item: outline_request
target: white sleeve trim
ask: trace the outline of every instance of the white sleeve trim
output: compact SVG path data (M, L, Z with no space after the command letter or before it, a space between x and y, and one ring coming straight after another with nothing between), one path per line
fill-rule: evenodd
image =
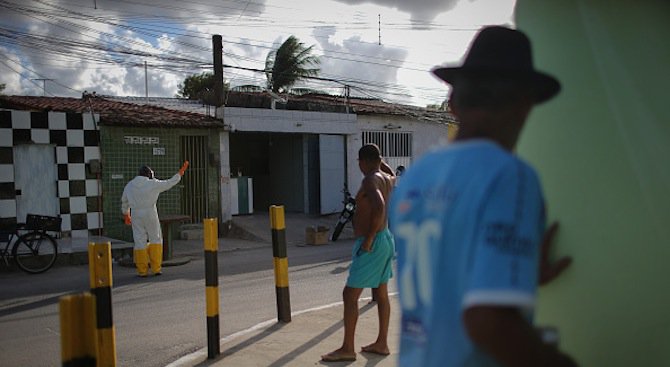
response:
M536 301L535 295L526 292L506 290L474 290L465 294L462 304L462 309L474 306L482 306L486 305L493 306L513 306L529 310L534 309Z

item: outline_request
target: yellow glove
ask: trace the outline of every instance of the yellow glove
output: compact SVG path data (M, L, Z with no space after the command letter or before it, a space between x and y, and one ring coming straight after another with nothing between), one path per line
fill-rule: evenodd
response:
M182 176L186 173L185 172L189 165L189 161L185 161L180 169L178 173Z

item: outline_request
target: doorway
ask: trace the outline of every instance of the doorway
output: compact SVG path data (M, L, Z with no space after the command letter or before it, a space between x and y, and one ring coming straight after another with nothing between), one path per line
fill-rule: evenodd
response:
M17 222L25 223L27 214L33 214L53 216L58 216L60 213L57 189L57 166L55 160L55 147L51 145L33 144L23 144L14 146L13 150L16 197L16 204Z
M319 174L320 190L320 214L329 214L339 212L342 207L343 189L346 185L345 178L345 161L346 157L345 142L344 136L340 135L329 135L321 134L319 137L319 166L320 170Z

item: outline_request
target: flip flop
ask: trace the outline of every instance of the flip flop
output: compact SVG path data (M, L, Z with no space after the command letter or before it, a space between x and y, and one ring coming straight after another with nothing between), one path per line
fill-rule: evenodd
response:
M351 361L355 361L356 359L356 355L339 354L339 353L332 352L321 356L321 360L325 362L334 362Z
M362 352L380 355L382 356L386 356L390 355L390 352L381 352L373 349L369 346L365 346L361 348L361 350Z

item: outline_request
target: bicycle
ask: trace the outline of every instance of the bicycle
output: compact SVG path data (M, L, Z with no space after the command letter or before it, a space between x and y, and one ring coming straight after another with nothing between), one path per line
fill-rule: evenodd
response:
M0 249L0 256L9 267L9 259L13 259L21 270L31 274L36 274L45 272L53 266L57 258L58 252L57 242L48 232L60 232L61 226L61 218L55 217L27 214L26 223L18 223L8 229L0 230L0 243L5 242L4 250Z

